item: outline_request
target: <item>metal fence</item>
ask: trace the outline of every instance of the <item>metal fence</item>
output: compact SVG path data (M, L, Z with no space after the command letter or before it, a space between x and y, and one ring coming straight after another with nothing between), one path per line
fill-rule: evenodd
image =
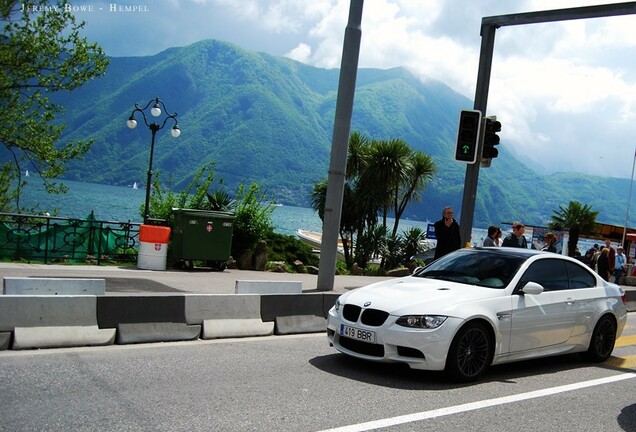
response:
M87 262L97 264L108 262L133 262L137 260L140 223L96 220L92 212L86 219L80 219L9 213L0 213L0 259L13 261L50 263L59 262Z

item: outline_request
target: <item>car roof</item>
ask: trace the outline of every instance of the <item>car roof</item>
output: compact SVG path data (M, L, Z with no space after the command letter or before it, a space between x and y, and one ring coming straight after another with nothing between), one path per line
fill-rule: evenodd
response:
M548 252L532 249L509 247L475 247L470 249L480 252L486 252L499 255L514 256L520 257L526 259L532 256L536 255L540 255L547 254Z

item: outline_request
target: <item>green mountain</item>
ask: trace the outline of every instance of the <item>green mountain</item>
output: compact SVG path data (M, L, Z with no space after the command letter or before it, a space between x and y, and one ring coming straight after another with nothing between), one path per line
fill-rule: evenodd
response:
M209 40L146 57L112 58L106 76L58 99L67 110L62 120L67 126L65 139L94 138L94 144L87 157L70 165L66 177L74 180L123 185L145 182L148 166L151 134L138 115L139 126L132 131L125 126L136 102L142 106L155 97L161 98L172 113L177 112L182 135L177 139L172 138L167 127L157 133L154 157L154 172L160 171L162 181L178 188L186 186L202 163L214 162L217 179L222 179L228 191L233 191L237 184L257 181L275 201L290 205L309 206L312 183L327 176L331 145L339 72L311 67L288 59L244 50L232 44ZM459 110L472 107L473 102L436 80L421 81L403 68L385 70L359 69L351 128L375 139L402 138L413 147L433 156L439 171L424 193L422 201L411 205L404 217L421 220L437 220L443 206L451 205L460 211L466 166L453 160L454 144ZM504 124L499 155L490 168L480 170L474 225L484 227L490 224L519 219L528 224L545 225L554 209L577 199L600 211L599 221L621 225L624 221L629 180L563 173L546 176L538 175L506 151Z

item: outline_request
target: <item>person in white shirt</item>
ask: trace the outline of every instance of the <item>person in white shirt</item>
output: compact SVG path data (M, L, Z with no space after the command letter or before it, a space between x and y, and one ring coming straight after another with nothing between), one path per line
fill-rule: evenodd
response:
M623 252L623 246L618 246L616 255L615 256L615 260L614 275L616 284L620 284L620 280L625 269L626 263L626 258Z

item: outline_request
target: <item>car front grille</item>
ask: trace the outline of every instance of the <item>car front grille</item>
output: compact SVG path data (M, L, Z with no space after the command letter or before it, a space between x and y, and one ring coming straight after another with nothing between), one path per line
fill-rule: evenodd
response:
M345 304L343 310L343 318L351 322L357 322L360 315L361 309L361 307L355 305Z
M375 309L362 309L360 306L347 304L343 308L343 318L351 322L358 322L359 318L361 323L369 326L378 327L384 324L389 315L388 312Z
M339 342L342 347L351 351L364 355L376 357L384 357L384 346L382 345L363 342L341 336L339 338Z
M378 327L384 324L389 315L387 312L375 309L367 309L362 312L361 322L366 325Z

